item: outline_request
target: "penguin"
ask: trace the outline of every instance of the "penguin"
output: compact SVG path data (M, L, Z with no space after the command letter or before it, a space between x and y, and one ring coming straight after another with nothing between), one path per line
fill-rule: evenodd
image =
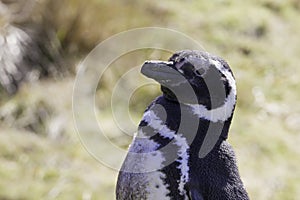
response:
M146 109L119 173L116 188L116 200L244 200L248 200L249 196L240 177L235 154L230 144L226 141L236 104L236 85L233 73L226 61L219 57L203 51L193 50L183 50L175 53L166 61L146 61L141 68L141 73L147 77L156 80L161 86L162 95L156 98Z

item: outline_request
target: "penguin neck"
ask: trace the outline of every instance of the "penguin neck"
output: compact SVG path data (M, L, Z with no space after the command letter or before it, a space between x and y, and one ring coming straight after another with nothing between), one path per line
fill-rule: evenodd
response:
M223 141L227 139L233 113L224 121L220 120L214 121L209 120L209 117L202 117L196 112L192 109L194 108L189 105L181 104L175 101L170 100L163 95L163 96L158 97L145 113L142 121L140 127L147 126L154 130L160 134L153 134L150 130L151 139L159 143L161 147L168 144L174 137L175 134L185 138L188 145L190 151L192 155L199 155L199 152L203 145L205 145L207 141L213 143L214 147ZM169 135L170 131L173 135ZM148 131L144 130L145 134Z
M166 107L166 110L170 110L180 112L179 116L176 120L177 125L176 130L177 128L177 134L182 134L186 138L188 143L190 146L190 150L189 150L192 155L198 155L201 148L204 144L206 142L212 143L214 145L212 148L220 144L220 143L228 138L228 134L232 119L233 115L234 108L230 109L231 114L228 118L225 112L226 120L219 120L213 121L209 120L209 117L203 117L193 110L194 109L190 105L178 103L178 102L170 100L164 96L165 102L168 102L168 107ZM175 115L171 112L167 114L173 118ZM171 125L172 123L167 124Z
M224 122L220 121L218 122L214 122L204 119L199 119L199 127L196 135L194 139L191 141L190 146L190 151L191 155L199 157L199 155L201 148L206 148L211 150L218 146L224 141L228 138L228 134L231 122L232 117L229 118L231 119L229 119Z

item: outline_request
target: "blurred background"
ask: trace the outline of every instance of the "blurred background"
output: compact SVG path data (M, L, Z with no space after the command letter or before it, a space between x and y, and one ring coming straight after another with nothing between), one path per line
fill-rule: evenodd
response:
M141 1L125 0L119 1L97 0L0 0L0 169L0 200L39 199L114 199L114 190L117 172L97 162L83 147L75 130L72 117L72 91L78 63L100 42L115 34L129 29L148 26L154 26L170 28L184 33L198 41L207 51L219 55L229 62L236 76L238 88L238 102L229 138L236 151L241 175L251 199L295 200L300 198L300 134L300 66L300 0L255 0L235 1L223 0L205 1L181 0L167 1ZM138 63L150 58L167 59L171 54L146 49L144 52L129 56L108 71L97 89L97 106L105 112L109 113L111 82L122 75L121 65L139 57ZM159 87L153 86L139 90L131 99L129 109L132 118L138 121L149 101L159 94ZM112 141L126 149L131 139L111 132ZM108 129L115 125L108 120L103 122Z

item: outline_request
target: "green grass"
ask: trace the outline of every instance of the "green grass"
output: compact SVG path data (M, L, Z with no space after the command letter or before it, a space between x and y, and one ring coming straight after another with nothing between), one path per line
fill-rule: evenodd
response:
M236 76L238 87L238 103L232 126L229 140L235 148L242 177L251 199L296 200L300 195L300 151L298 147L300 143L300 86L299 82L300 28L300 5L297 0L279 1L264 0L260 1L209 1L205 2L193 1L151 1L139 1L139 3L131 1L114 2L94 0L88 3L82 12L78 27L68 40L78 52L69 48L70 56L79 57L101 41L115 33L132 28L147 26L158 26L170 28L183 32L200 42L206 50L224 57L230 64ZM56 80L51 79L33 83L24 84L16 95L12 97L2 96L0 107L0 199L113 199L117 172L96 161L83 147L75 130L72 117L72 91L74 76L70 76L64 79ZM108 71L103 81L103 88L99 86L96 96L97 105L103 115L99 116L112 139L124 149L130 141L130 137L123 137L119 131L115 131L114 123L110 119L111 112L108 108L111 92L110 84L114 83L123 72L116 68L122 63L137 64L150 57L165 59L168 55L164 52L157 52L149 50L138 54L133 52L112 65L113 72ZM150 87L137 90L130 102L130 111L135 123L139 119L148 102L159 93L159 87ZM55 19L58 29L57 34L62 42L68 34L67 26L81 3L75 0L63 3L72 6L57 11ZM124 87L133 85L137 82L129 82Z

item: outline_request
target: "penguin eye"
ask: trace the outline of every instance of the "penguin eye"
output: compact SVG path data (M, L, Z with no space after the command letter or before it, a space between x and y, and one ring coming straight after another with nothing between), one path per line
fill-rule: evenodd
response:
M201 76L203 76L206 72L206 70L202 68L199 69L194 71L196 75Z
M185 71L183 72L187 74L192 74L192 73L194 69L194 67L191 63L187 62L188 63L184 63L181 67L180 65L180 70L181 70Z

